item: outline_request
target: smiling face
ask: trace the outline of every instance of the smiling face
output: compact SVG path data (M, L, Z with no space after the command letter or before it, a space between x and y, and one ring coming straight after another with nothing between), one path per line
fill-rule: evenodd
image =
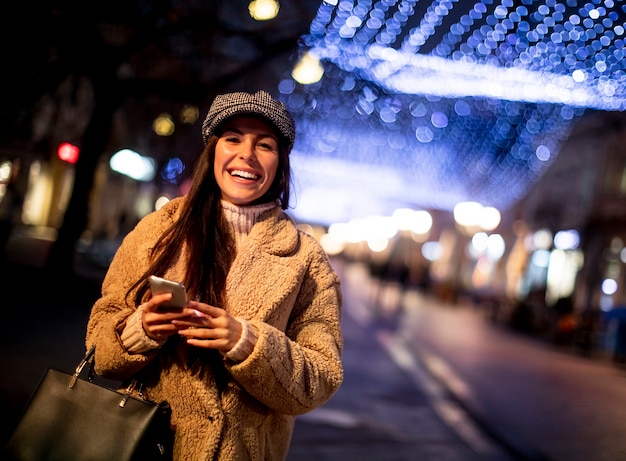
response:
M220 134L215 147L214 174L224 200L237 205L249 205L254 204L265 195L274 181L279 163L279 150L277 137L271 124L255 117L239 116L226 121Z

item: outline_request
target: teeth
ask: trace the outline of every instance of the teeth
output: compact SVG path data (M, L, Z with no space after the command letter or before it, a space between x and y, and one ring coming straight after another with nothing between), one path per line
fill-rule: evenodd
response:
M245 179L258 179L260 175L258 175L248 172L241 170L233 170L231 173L232 176L236 176L241 177Z

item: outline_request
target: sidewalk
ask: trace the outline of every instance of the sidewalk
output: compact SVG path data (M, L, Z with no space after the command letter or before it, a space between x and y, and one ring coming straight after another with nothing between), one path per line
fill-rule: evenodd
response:
M368 307L362 305L362 297L344 283L344 316L343 320L345 381L338 392L326 405L298 418L288 461L360 460L371 461L416 460L449 460L460 461L512 459L506 452L486 437L448 396L447 391L422 368L418 361L398 345L387 329L360 322L360 312ZM56 297L46 286L38 263L28 264L22 259L3 268L4 276L0 282L4 295L3 306L9 327L0 340L0 370L4 378L0 383L0 396L3 409L1 443L6 442L27 399L47 366L71 372L82 356L84 332L91 305L98 295L100 281L91 272L66 287L55 287ZM18 254L26 254L42 243L34 242ZM341 275L342 265L338 262L336 266Z

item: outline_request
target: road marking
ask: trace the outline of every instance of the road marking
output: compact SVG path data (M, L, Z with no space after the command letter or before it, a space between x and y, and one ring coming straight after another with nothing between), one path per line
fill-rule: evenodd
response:
M298 420L305 421L309 423L320 424L325 424L336 427L347 428L354 428L362 426L363 424L359 419L350 413L344 411L320 407L308 413L298 416Z
M385 331L379 331L376 336L377 341L384 347L396 364L406 371L420 389L424 390L435 411L443 421L463 439L473 451L485 459L496 460L511 459L497 444L493 443L471 419L464 409L447 397L446 390L442 384L432 377L430 373L420 364L415 355L405 341L392 333ZM459 381L457 377L457 386Z

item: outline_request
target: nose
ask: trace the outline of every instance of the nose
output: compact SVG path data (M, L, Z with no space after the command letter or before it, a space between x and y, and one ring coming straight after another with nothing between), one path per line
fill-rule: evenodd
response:
M254 143L250 140L245 139L240 145L241 149L240 150L239 157L243 159L255 160L256 156L255 155Z

